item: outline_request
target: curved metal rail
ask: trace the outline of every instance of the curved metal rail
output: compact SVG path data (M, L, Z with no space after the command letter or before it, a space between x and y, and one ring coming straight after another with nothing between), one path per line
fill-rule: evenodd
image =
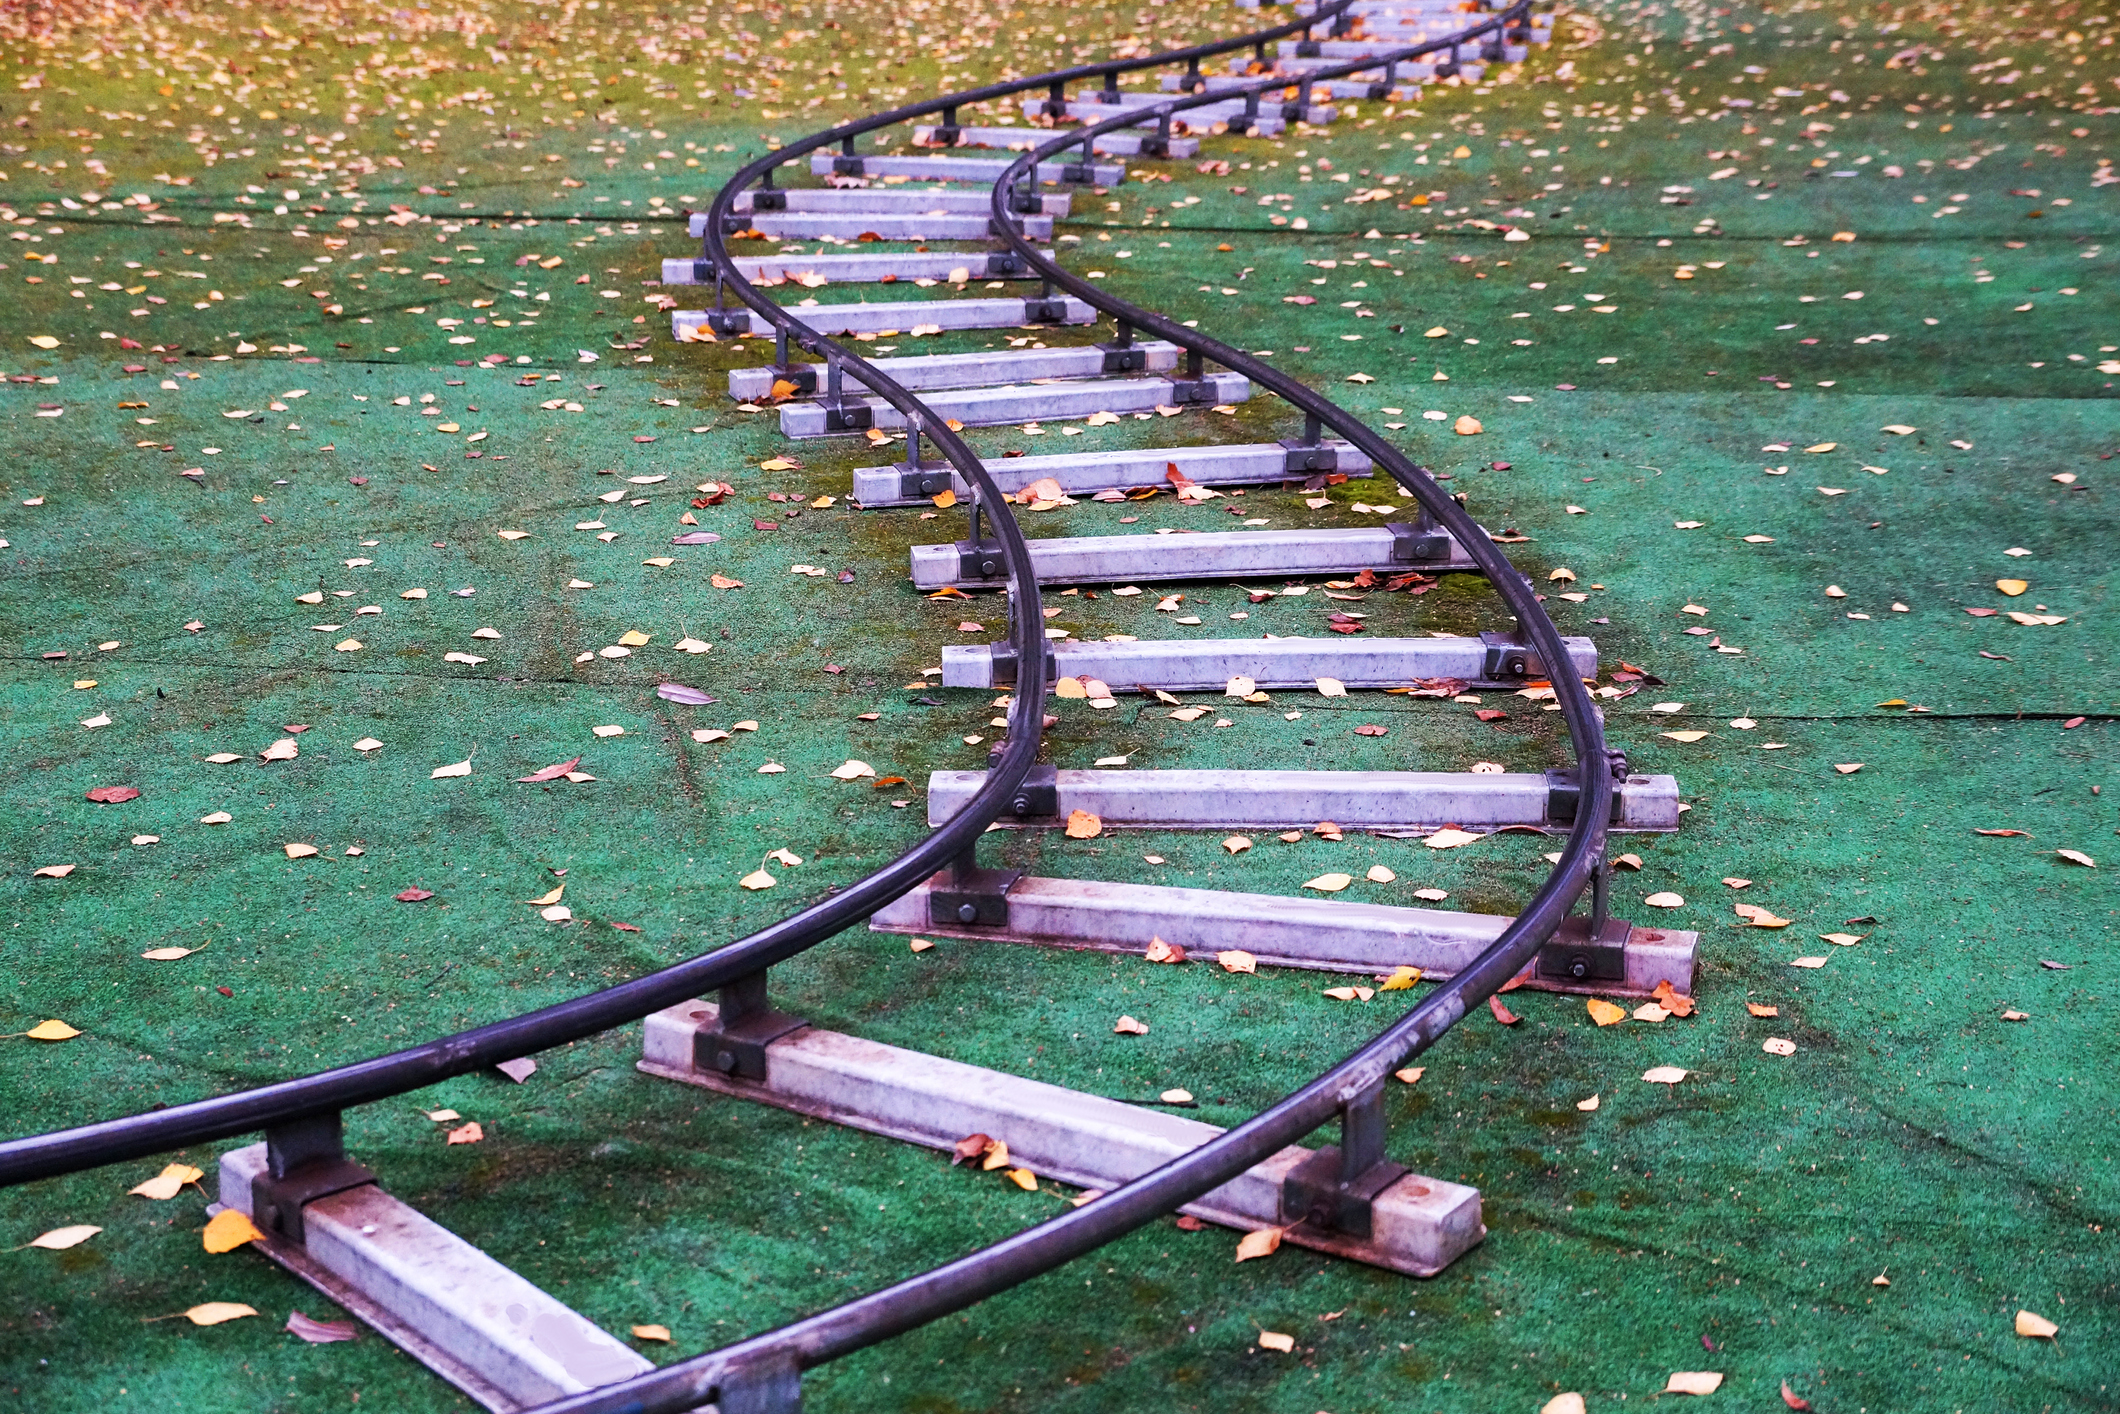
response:
M1579 679L1561 672L1551 679L1577 758L1582 800L1558 865L1520 915L1486 952L1368 1044L1275 1105L1169 1164L1070 1212L923 1274L763 1334L630 1380L542 1406L545 1414L689 1409L712 1401L727 1413L788 1407L803 1370L888 1339L1071 1260L1188 1202L1318 1128L1516 975L1563 919L1601 861L1618 761L1604 746L1601 717ZM744 939L628 983L346 1067L154 1112L0 1142L0 1185L24 1182L228 1137L373 1102L612 1028L763 970L861 921L965 852L1009 804L1039 751L1047 667L1042 651L1021 651L1007 740L970 804L907 852L844 890ZM1313 83L1463 47L1525 18L1530 0L1518 0L1496 16L1450 36L1312 71L1294 85L1285 76L1182 98L1064 133L1016 160L994 187L995 230L1044 279L1116 318L1254 379L1382 464L1468 550L1548 663L1570 659L1529 584L1435 482L1347 411L1249 355L1075 278L1028 245L1008 220L1008 197L1030 164L1106 132L1205 105ZM912 104L819 133L746 165L716 196L704 234L719 301L725 288L771 323L778 335L829 361L859 366L864 387L897 408L971 484L1001 543L1011 593L1010 640L1019 650L1043 644L1043 623L1028 544L980 459L920 400L855 352L813 330L739 276L722 237L736 194L791 159L907 120L1045 86L1059 97L1068 83L1184 62L1195 81L1201 60L1339 21L1355 0L1334 0L1308 17L1217 42L1131 59L1090 64Z

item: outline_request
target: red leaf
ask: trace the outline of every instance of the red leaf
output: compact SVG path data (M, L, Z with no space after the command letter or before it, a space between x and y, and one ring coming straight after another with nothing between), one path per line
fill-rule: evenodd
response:
M1352 634L1362 631L1363 625L1358 622L1330 622L1327 626L1330 631L1345 634Z
M1497 709L1483 709L1476 709L1474 714L1481 722L1491 722L1507 719L1507 713Z
M637 435L632 439L636 443L652 443L657 439L653 436L643 435Z
M2062 726L2064 730L2073 729L2082 725L2087 719L2082 716L2076 716L2064 722Z
M780 528L778 521L754 520L754 529L762 531L772 531Z
M282 729L289 734L298 734L306 731L310 729L310 724L285 724Z
M1178 468L1175 462L1166 464L1165 476L1176 488L1196 484Z
M1488 1003L1495 1018L1505 1026L1517 1024L1519 1018L1502 1005L1498 996L1490 995Z
M582 757L578 756L570 760L546 766L522 778L517 778L518 782L534 783L548 781L564 776L571 771L579 764Z
M1964 611L1972 616L1981 617L1995 616L1998 612L1996 609L1984 607L1968 607Z
M1200 1219L1189 1214L1182 1214L1175 1219L1175 1226L1180 1230L1189 1232L1202 1230L1205 1225Z
M405 902L419 902L435 897L432 892L416 887L410 887L394 895L396 901Z
M635 932L640 932L641 930L638 926L628 923L616 921L611 921L611 926L622 931Z
M2029 837L2030 832L2017 829L1984 829L1976 828L1972 831L1979 835L1997 837Z
M129 786L101 786L86 791L86 800L99 803L120 803L134 799L141 795L141 791L137 788Z
M1809 1411L1813 1408L1809 1401L1793 1392L1785 1379L1781 1385L1781 1396L1789 1409L1796 1411Z
M1354 729L1355 734L1370 737L1382 737L1388 733L1388 728L1378 724L1361 724Z

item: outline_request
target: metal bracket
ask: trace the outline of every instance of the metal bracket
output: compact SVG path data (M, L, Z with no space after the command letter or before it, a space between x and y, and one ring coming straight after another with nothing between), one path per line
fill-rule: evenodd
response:
M1042 197L1027 185L1020 187L1012 187L1009 194L1008 206L1011 211L1019 213L1030 214L1042 212L1043 208ZM1019 222L1013 226L1017 234L1021 234L1022 228Z
M1281 1216L1284 1222L1302 1222L1314 1230L1334 1232L1365 1240L1373 1236L1373 1205L1376 1197L1410 1170L1384 1157L1383 1087L1377 1084L1343 1107L1341 1114L1341 1144L1323 1146L1288 1174L1281 1193Z
M998 539L958 540L954 545L959 555L959 578L963 580L980 580L1001 577L1004 571L1003 548Z
M833 160L833 175L848 176L865 176L865 159L859 156L835 154Z
M899 496L904 499L929 498L953 488L953 478L948 467L899 467Z
M1004 236L1011 233L1021 237L1024 233L1023 222L1013 220L1005 222L999 218L990 217L988 223L988 233L995 236ZM1016 210L1036 209L1017 206Z
M1396 563L1415 563L1449 559L1453 548L1453 541L1446 533L1432 526L1413 523L1388 523L1385 528L1392 534L1391 559Z
M1591 912L1589 918L1566 918L1538 954L1537 970L1540 977L1586 982L1597 981L1625 982L1626 974L1626 944L1633 928L1628 922L1609 918L1610 864L1602 862L1593 870L1591 882Z
M1061 164L1059 174L1059 181L1063 184L1091 184L1095 181L1092 165L1085 162Z
M1056 324L1065 322L1067 312L1065 297L1045 298L1027 298L1024 302L1023 323L1028 324L1050 323Z
M1494 631L1482 631L1480 638L1485 649L1484 680L1497 681L1543 676L1546 670L1535 649L1512 638L1506 634Z
M1003 928L1009 923L1007 892L1022 876L1021 871L979 868L976 863L976 850L969 849L931 881L928 898L930 923L936 927L971 926Z
M1548 790L1547 821L1549 825L1571 825L1576 818L1581 795L1580 785L1571 771L1552 770L1546 773ZM1619 786L1623 782L1616 780L1611 800L1610 823L1617 824L1621 818L1623 804Z
M1021 275L1028 273L1023 258L1013 252L995 252L987 257L986 274L990 277Z
M775 381L784 381L793 385L796 392L807 395L814 394L818 389L817 369L815 365L807 364L796 365L776 364L769 369Z
M1212 404L1215 400L1216 388L1213 382L1204 378L1180 378L1171 380L1171 405L1180 406L1195 404Z
M336 1111L267 1129L267 1166L252 1181L252 1218L260 1229L300 1247L306 1239L301 1210L316 1199L375 1182L373 1171L344 1158L342 1117Z
M1102 372L1106 374L1125 373L1145 371L1147 352L1145 348L1128 340L1095 345L1103 352Z
M738 336L749 332L751 325L750 311L743 309L727 309L718 308L705 311L707 328L715 334L725 336Z
M1012 645L1001 644L993 647L990 654L992 682L996 686L1013 685L1018 675L1019 657ZM1046 654L1047 678L1051 680L1057 678L1057 660L1049 649ZM1041 770L1049 773L1053 767L1033 767L1032 778Z
M767 972L763 969L735 980L717 993L718 1015L713 1022L702 1025L694 1036L694 1068L761 1082L767 1077L766 1047L779 1038L808 1025L807 1020L778 1011L767 1001Z
M1308 39L1297 41L1297 57L1313 58L1320 57L1322 52L1319 41Z
M1281 439L1278 445L1286 449L1285 472L1291 474L1335 471L1338 465L1338 453L1335 448L1309 443L1295 439Z
M826 432L861 431L873 427L873 409L865 404L849 406L845 405L827 405L824 409Z
M761 190L753 191L752 211L787 211L787 193L782 190Z

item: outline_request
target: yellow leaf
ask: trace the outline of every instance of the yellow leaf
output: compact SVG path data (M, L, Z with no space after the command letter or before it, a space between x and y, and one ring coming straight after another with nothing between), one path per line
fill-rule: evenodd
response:
M2013 597L2019 596L2026 592L2029 586L2027 581L2021 579L2005 578L1995 581L1995 587L2006 595Z
M1789 965L1799 968L1813 970L1825 967L1830 959L1826 956L1813 956L1811 957L1801 957L1791 960Z
M939 509L950 509L957 503L957 497L953 488L946 488L931 498L933 504Z
M756 891L773 887L777 882L776 878L761 868L739 879L740 886L748 890Z
M1885 426L1880 430L1895 435L1909 435L1917 430L1914 426L1902 424L1891 424Z
M1436 831L1423 841L1424 845L1431 849L1442 849L1460 847L1479 840L1481 835L1453 828L1444 828Z
M222 1254L254 1241L262 1240L265 1236L247 1215L236 1209L225 1208L212 1218L202 1233L202 1242L205 1251L212 1254Z
M1024 1191L1037 1191L1038 1182L1034 1172L1027 1168L1018 1167L1007 1170L1006 1177Z
M1260 1347L1285 1353L1293 1352L1294 1340L1291 1335L1261 1330L1258 1342ZM1238 1261L1245 1260L1242 1243L1240 1244ZM1278 1242L1278 1233L1276 1229L1274 1241ZM1265 1253L1252 1253L1251 1255L1265 1255ZM1268 1247L1267 1252L1274 1250Z
M1233 949L1219 952L1216 957L1218 962L1228 973L1242 973L1257 974L1257 963L1255 957L1246 951Z
M195 1325L205 1327L244 1317L255 1316L259 1313L249 1305L233 1302L206 1302L188 1309L182 1314Z
M54 865L42 866L33 871L33 877L64 878L74 871L77 866L73 864Z
M862 777L873 777L876 773L868 764L854 759L849 759L830 773L832 777L843 781L847 781Z
M1113 1029L1115 1034L1144 1035L1148 1033L1147 1025L1128 1015L1122 1015L1115 1024Z
M461 1126L446 1133L445 1140L446 1145L472 1144L481 1143L484 1137L482 1128L477 1121L469 1121Z
M1708 736L1708 732L1700 730L1679 730L1659 733L1661 736L1688 744L1694 743Z
M1268 1256L1274 1253L1281 1244L1286 1229L1275 1227L1267 1227L1245 1234L1237 1246L1235 1260L1240 1263L1244 1261ZM1267 1348L1290 1349L1292 1345L1272 1346ZM1279 1337L1286 1342L1288 1337ZM1262 1335L1262 1344L1266 1343Z
M2015 1316L2015 1330L2018 1335L2029 1338L2053 1339L2058 1332L2057 1324L2041 1316L2026 1310L2020 1310Z
M673 1339L667 1327L659 1324L645 1324L631 1326L631 1333L637 1340L669 1342Z
M1652 1068L1643 1074L1642 1079L1647 1082L1674 1085L1684 1080L1688 1073L1684 1068L1666 1065Z
M1380 864L1371 866L1364 876L1367 880L1374 883L1387 883L1394 882L1396 878L1395 873L1387 867Z
M638 630L629 630L618 639L619 644L631 647L638 647L647 645L651 640L649 635Z
M2095 860L2087 854L2073 849L2056 849L2055 854L2065 860L2086 867L2095 867Z
M140 955L143 959L158 961L178 960L189 955L198 949L172 946L152 949Z
M1834 768L1838 774L1848 775L1860 771L1865 763L1837 763Z
M1231 855L1239 854L1252 848L1252 840L1242 836L1231 836L1222 841L1222 847Z
M460 762L436 768L430 773L430 779L465 777L471 775L472 763L467 759Z
M1447 337L1450 331L1446 327L1440 326L1435 326L1424 332L1424 337L1432 338Z
M1348 887L1352 881L1352 876L1344 873L1332 872L1317 877L1305 883L1302 887L1328 893L1336 893Z
M49 1250L65 1250L77 1245L103 1230L100 1226L90 1225L74 1225L48 1231L32 1239L28 1246Z
M77 1036L82 1033L59 1019L48 1019L29 1029L25 1034L28 1038L46 1042L61 1042Z
M159 1201L173 1199L184 1185L198 1181L203 1175L203 1170L183 1163L170 1163L157 1175L132 1187L128 1193Z
M318 848L311 844L296 842L290 842L283 845L286 857L293 859L310 857L319 854Z
M58 347L59 341L56 337L47 335L29 336L28 342L38 348L48 350Z
M1102 833L1103 826L1100 818L1089 812L1078 809L1070 812L1065 829L1066 837L1073 839L1093 839Z
M1378 991L1390 991L1411 989L1423 974L1421 968L1402 965L1395 968L1391 974L1379 984Z
M1402 1068L1394 1072L1394 1077L1404 1083L1410 1085L1417 1083L1425 1072L1427 1066Z
M563 883L556 886L547 893L534 900L525 901L529 906L542 907L558 903L563 898L565 887Z
M1823 442L1803 448L1805 452L1814 454L1831 452L1837 448L1837 442Z
M1609 1026L1625 1020L1628 1014L1623 1007L1602 999L1590 998L1586 1004L1590 1016L1599 1027Z
M1582 1112L1595 1112L1601 1104L1600 1095L1594 1094L1589 1097L1576 1103L1576 1108Z
M1462 436L1478 435L1484 431L1482 424L1476 419L1468 415L1460 415L1453 424L1453 429L1456 434Z
M1866 935L1857 935L1841 932L1819 935L1822 939L1840 946L1853 946L1860 942Z
M1683 907L1685 902L1682 896L1674 892L1662 891L1646 896L1643 901L1646 906L1665 909Z

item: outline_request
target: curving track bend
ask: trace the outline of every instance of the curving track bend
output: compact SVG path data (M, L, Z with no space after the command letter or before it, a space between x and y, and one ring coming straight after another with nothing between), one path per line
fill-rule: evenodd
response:
M1372 98L1481 64L1520 61L1548 32L1524 0L1485 14L1449 0L1333 0L1286 22L1211 45L1082 67L928 100L816 134L747 165L694 220L703 257L666 263L666 279L713 284L712 308L673 316L680 339L770 338L774 365L731 375L731 394L774 403L789 436L862 435L901 459L855 473L855 499L868 508L963 504L971 522L963 541L914 548L913 582L927 590L1005 588L1007 639L945 650L944 685L1007 690L1008 732L981 772L938 772L929 784L931 834L878 872L748 938L609 990L348 1067L156 1112L0 1143L0 1182L17 1183L263 1130L266 1141L221 1156L220 1197L264 1230L263 1249L492 1410L780 1413L799 1408L802 1372L980 1301L1176 1210L1420 1276L1435 1272L1484 1236L1477 1191L1411 1174L1386 1158L1381 1096L1394 1071L1513 979L1586 992L1690 991L1692 937L1634 929L1605 915L1602 863L1608 829L1674 829L1675 784L1630 774L1606 743L1591 692L1596 646L1559 636L1528 581L1438 483L1377 432L1305 385L1170 314L1142 309L1064 270L1043 246L1079 188L1124 181L1124 159L1190 156L1201 132L1273 133L1291 121L1330 122L1332 98ZM341 1112L645 1018L644 1071L940 1148L993 1131L1020 1164L1090 1191L1065 1215L847 1304L659 1369L395 1198L340 1148ZM1240 945L1262 963L1360 973L1416 968L1443 980L1370 1042L1271 1107L1229 1131L812 1028L771 1005L768 969L864 919L874 928L1119 951ZM1442 696L1471 685L1551 691L1573 745L1574 766L1550 773L1056 771L1038 763L1046 699L1130 692L1415 689ZM1054 829L1091 815L1102 828L1477 830L1524 826L1567 834L1557 865L1516 919L1132 884L1034 879L978 865L976 843L991 824ZM1512 620L1478 637L1049 642L1039 592L1046 585L1439 574L1483 573ZM1370 529L1026 539L1010 507L1029 499L1214 496L1213 487L1323 483L1388 476L1406 518ZM1116 412L1145 435L1198 422L1154 412L1237 402L1263 389L1301 414L1280 440L981 461L958 428ZM1029 327L1006 353L870 359L861 343L910 322L945 329ZM890 280L1003 289L1001 297L782 306L765 289ZM1040 126L970 127L959 110L1017 101ZM732 254L735 237L826 241L814 256ZM1078 344L1056 330L1108 322L1109 338ZM1337 1118L1339 1146L1296 1147ZM790 166L823 183L775 184Z

